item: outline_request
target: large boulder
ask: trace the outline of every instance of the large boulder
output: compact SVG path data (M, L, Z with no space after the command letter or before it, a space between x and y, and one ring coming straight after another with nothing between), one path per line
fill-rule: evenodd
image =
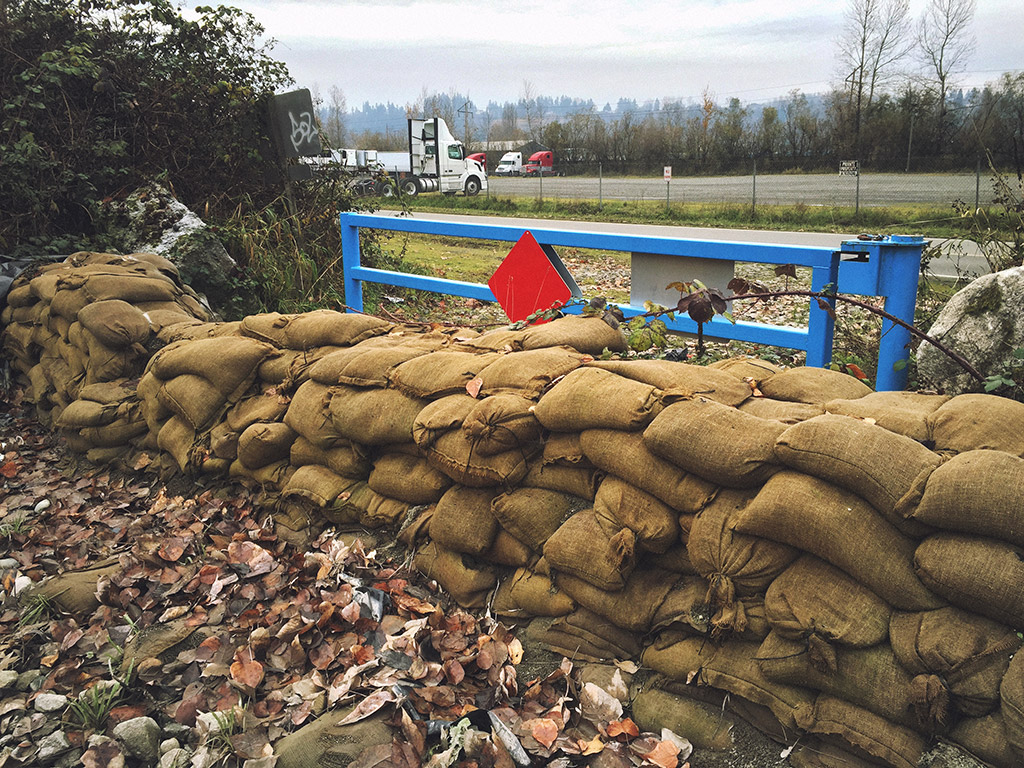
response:
M206 297L214 308L222 308L234 294L233 273L237 266L220 241L203 221L196 214L175 198L170 190L154 182L134 190L123 199L108 201L101 210L98 227L110 242L115 243L122 253L151 252L166 257L178 267L182 279L196 291Z
M955 294L942 310L929 332L937 340L963 357L985 376L1002 373L1012 368L1014 350L1024 346L1024 267L1017 267L980 277ZM948 394L958 394L983 391L983 384L972 377L957 363L932 344L922 343L918 352L919 374L928 384Z

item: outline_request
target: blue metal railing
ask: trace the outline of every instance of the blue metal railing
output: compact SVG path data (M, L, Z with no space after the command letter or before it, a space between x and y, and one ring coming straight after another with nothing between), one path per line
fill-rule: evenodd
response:
M424 290L492 302L496 300L488 285L391 271L361 266L359 228L363 228L510 242L516 242L528 230L540 244L547 245L782 265L792 265L811 268L811 290L821 291L831 284L843 292L886 296L886 310L903 320L913 322L918 270L924 240L909 238L844 243L842 251L819 247L716 241L444 221L342 212L340 220L346 303L353 311L363 310L362 283L367 282ZM805 350L808 366L825 367L831 360L834 325L833 316L811 301L807 328L796 328L715 318L704 327L704 336ZM896 370L898 360L907 360L908 331L891 324L883 327L877 390L903 389L906 384L906 370ZM698 325L684 315L671 320L664 318L670 330L694 334ZM642 307L619 305L627 318L647 311ZM581 306L568 306L566 312L581 312ZM888 301L897 296L891 309ZM853 260L841 259L845 253Z

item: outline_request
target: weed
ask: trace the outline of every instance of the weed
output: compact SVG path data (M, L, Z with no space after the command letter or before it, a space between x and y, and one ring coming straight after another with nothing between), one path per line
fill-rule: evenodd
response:
M97 731L102 729L106 722L112 709L121 702L123 693L123 686L118 680L112 681L102 681L83 691L74 701L70 702L67 712L72 721L86 729Z
M0 526L0 537L10 539L18 535L25 533L27 529L27 519L24 515L17 517L12 517L9 521L5 520Z
M27 626L44 620L45 618L57 616L59 612L53 603L52 599L40 594L30 596L22 614L18 622L18 626Z

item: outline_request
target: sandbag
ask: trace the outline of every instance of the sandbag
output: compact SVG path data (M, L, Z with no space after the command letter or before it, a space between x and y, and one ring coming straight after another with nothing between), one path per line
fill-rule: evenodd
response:
M151 330L149 321L140 310L125 301L116 299L92 303L81 309L76 319L104 345L113 349L122 349L137 343L143 343L148 339Z
M246 428L238 437L236 456L247 468L256 469L289 457L291 446L298 434L282 421L273 423L255 423Z
M928 537L917 548L914 558L915 568L921 580L928 588L954 605L990 618L1017 630L1024 630L1024 592L1020 589L1024 581L1024 550L1009 543L964 535L942 533Z
M952 606L928 612L893 614L890 626L891 645L898 660L905 669L918 676L934 675L940 678L939 684L950 693L955 711L969 717L979 717L990 713L999 706L999 686L1012 657L1020 648L1022 641L1012 629Z
M892 723L865 709L831 696L821 695L816 700L813 708L803 709L797 713L797 723L809 733L841 739L848 748L852 747L855 754L862 754L894 768L916 768L927 745L923 737L908 728Z
M587 464L589 466L565 466L558 464L545 464L541 462L532 462L526 475L521 482L522 486L559 492L584 499L591 502L595 500L598 487L605 477L605 473Z
M160 428L157 437L157 443L160 449L173 457L181 471L186 472L192 460L192 454L196 439L196 432L184 419L176 415L167 419Z
M824 654L834 653L829 646L833 643L853 647L870 647L888 639L891 608L872 592L838 569L812 555L802 555L771 583L765 596L765 607L768 620L774 630L782 637L793 640L813 638L818 651Z
M91 447L100 448L108 448L125 447L134 439L147 432L148 428L141 415L137 412L102 426L85 427L80 430L81 437L89 443Z
M355 313L345 313L324 309L299 314L289 315L270 313L244 318L241 331L244 335L259 339L287 349L301 350L327 346L350 346L370 337L386 333L391 324L372 316Z
M309 377L321 383L331 385L342 384L365 387L387 387L389 374L397 365L432 351L429 346L401 343L397 340L386 345L380 345L368 342L335 351L317 360L309 369ZM432 348L440 348L438 343Z
M579 605L609 620L618 627L634 632L645 633L650 629L653 618L675 582L674 577L664 570L647 568L633 571L625 581L624 587L617 591L608 591L595 586L590 582L567 573L558 573L555 581L556 585Z
M568 518L571 512L571 500L562 493L536 488L521 487L494 497L491 506L493 516L505 530L534 550L540 551L547 540Z
M498 528L498 522L491 511L491 504L498 492L493 489L482 489L453 486L447 490L438 502L430 521L429 531L432 539L448 550L473 555L481 555L490 548L494 541Z
M474 452L485 456L536 444L540 438L541 427L533 412L533 402L516 394L499 394L483 398L468 413L461 428L466 437L474 444Z
M417 415L412 426L412 437L415 443L422 448L427 448L435 444L439 437L455 430L460 430L465 422L480 403L465 392L441 397L426 404Z
M545 465L553 464L565 466L578 466L583 465L592 466L582 450L579 433L573 432L550 432L544 437L542 461Z
M763 594L769 584L797 558L798 552L792 547L774 540L738 532L734 526L743 510L750 504L754 496L752 491L723 490L718 496L696 515L693 521L687 544L689 559L695 570L709 581L708 600L716 608L726 607L735 602L735 598Z
M350 442L336 428L332 419L330 410L331 388L313 381L305 381L295 392L284 416L285 423L314 446L323 449L327 449L339 444Z
M731 357L712 362L707 367L712 369L725 371L742 379L752 379L755 383L784 369L763 359L747 357Z
M233 461L239 457L237 451L238 445L239 433L230 429L226 422L219 422L210 429L210 449L213 457Z
M357 482L353 479L340 476L325 467L317 465L304 465L296 469L282 490L282 498L295 497L300 498L319 508L323 508L335 501L340 494L349 489Z
M894 607L906 610L926 610L941 607L942 601L922 584L913 568L915 543L902 535L862 498L817 478L784 470L771 478L735 520L735 528L742 533L772 539L814 554L844 571Z
M830 413L868 420L882 428L924 443L931 439L926 419L936 410L950 399L950 395L942 395L900 391L888 391L886 392L873 392L863 397L855 399L835 399L825 403L825 409Z
M642 430L662 408L660 392L653 387L598 368L582 367L569 373L541 398L535 410L536 417L545 428L553 431L572 432L587 429L614 429L628 432Z
M495 586L497 581L496 575L489 569L470 562L464 556L441 547L432 541L418 551L413 560L413 567L426 577L435 580L464 608L482 608L486 603L488 595Z
M473 450L473 444L460 430L442 434L431 446L420 445L431 464L460 484L472 487L484 487L499 486L506 489L517 485L528 472L530 458L539 451L539 445L525 445L519 448L487 456L481 456Z
M368 476L367 483L371 489L380 494L412 504L432 504L439 500L452 483L450 478L430 465L428 461L424 458L404 453L390 452L381 455L373 463L373 467Z
M608 620L580 607L574 612L558 618L546 629L541 638L541 642L550 650L575 660L592 661L600 661L612 659L629 659L637 657L641 651L641 647L635 635L614 625Z
M625 581L635 566L635 535L628 528L624 528L613 536L609 536L600 528L593 509L576 512L557 529L543 545L544 556L552 569L566 572L607 591L615 591L623 588Z
M657 498L609 474L599 485L593 507L599 523L606 533L613 535L624 527L632 530L636 535L637 546L650 552L663 553L679 540L680 532L677 513Z
M538 325L532 325L522 332L521 343L524 350L563 346L570 347L582 353L597 356L602 354L606 349L612 352L624 352L627 348L625 337L621 331L612 327L599 318L589 318L573 315L569 315Z
M532 549L499 526L492 545L480 558L486 562L496 565L506 566L512 568L528 567L538 559L538 555Z
M267 356L257 367L257 377L261 383L273 385L282 390L290 390L307 380L309 372L319 359L329 355L341 348L328 346L329 347L317 347L307 350L294 350L280 349Z
M1004 397L984 394L964 394L952 398L933 412L927 419L929 431L936 450L962 452L983 449L998 450L1017 456L1024 456L1024 404Z
M576 609L576 604L566 593L560 590L548 576L535 573L525 568L519 568L513 575L502 580L495 594L492 609L497 615L515 619L526 619L539 616L552 618L567 615Z
M806 367L798 367L785 370L759 381L759 388L766 397L778 400L815 404L823 404L836 399L857 399L872 393L870 387L852 376L826 368Z
M174 301L180 291L173 282L165 277L149 276L124 272L120 274L109 274L95 273L88 276L83 289L90 302L97 302L114 299L119 299L132 304L153 301Z
M218 416L227 404L225 396L211 383L201 376L189 374L181 374L167 381L157 390L157 398L165 408L185 420L193 430L202 431Z
M756 662L766 678L776 683L791 685L803 685L859 706L893 722L926 732L946 724L949 713L942 705L948 702L938 691L920 691L913 686L912 677L898 662L887 643L865 648L836 647L833 668L821 664L806 641L786 640L773 631L755 652Z
M798 711L812 707L817 694L807 688L771 681L762 673L757 661L758 647L756 643L734 640L718 646L703 638L691 637L664 647L657 644L648 647L643 654L643 664L675 680L700 686L705 685L724 690L768 708L786 728L795 730L797 726L795 716Z
M1021 506L1021 500L1024 496L1024 459L996 450L971 450L957 455L938 468L928 477L918 503L911 498L900 509L914 520L943 529L996 538L1024 547L1024 510Z
M665 360L615 360L609 361L597 360L589 365L654 387L681 397L699 395L725 405L736 406L750 397L752 391L746 382L733 374L712 368Z
M554 381L576 369L591 357L568 347L549 347L503 355L480 371L481 388L480 393L485 396L501 394L511 394L534 400Z
M648 688L638 692L631 702L632 717L642 730L660 734L665 727L678 735L684 735L695 748L719 752L728 750L734 746L734 740L731 734L735 723L735 718L722 712L719 708L656 688Z
M672 403L655 417L643 434L644 445L656 455L715 484L735 488L758 487L781 468L774 454L775 442L786 430L785 425L773 420L763 419L701 397Z
M61 428L76 428L100 426L110 423L116 419L118 414L118 404L105 404L81 398L76 400L63 410L59 418L55 421L54 426Z
M1016 654L1012 660L1002 681L1000 687L1001 708L1007 741L1020 758L1024 759L1024 654Z
M500 357L498 353L478 353L452 349L443 349L427 355L417 356L395 367L389 375L389 381L392 386L410 396L428 399L435 399L449 395L466 393L466 387L481 371Z
M580 439L585 455L597 467L653 495L679 512L698 512L717 492L716 486L656 456L645 446L641 434L612 430L595 429L582 432Z
M908 529L902 515L896 511L898 504L941 463L940 457L916 441L856 418L826 414L790 427L778 438L774 453L779 461L798 471L818 477L862 496L891 523L911 535L922 535L928 532L928 527L919 525Z
M288 399L274 390L270 390L242 398L227 411L225 418L227 424L230 429L240 433L255 423L280 422L289 406Z
M338 385L333 388L329 408L335 429L344 437L352 441L368 445L382 445L408 443L413 441L413 425L419 413L428 402L422 399L411 397L395 390L383 389L365 389Z
M203 377L224 396L230 396L245 383L255 379L257 365L273 352L273 347L249 338L234 336L221 337L177 342L162 349L151 358L149 369L159 378L166 381L183 374L191 374Z
M1018 768L1022 756L1015 752L1009 742L1002 712L998 711L984 717L963 719L950 730L948 738L972 755L996 768Z

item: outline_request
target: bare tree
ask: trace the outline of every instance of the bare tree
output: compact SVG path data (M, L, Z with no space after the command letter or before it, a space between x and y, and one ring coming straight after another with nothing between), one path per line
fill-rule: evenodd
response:
M338 86L332 86L329 93L330 99L326 112L326 120L324 126L324 132L333 147L344 147L347 136L346 124L347 108L347 101L343 91Z
M534 86L530 81L524 80L523 85L522 98L529 137L534 140L538 139L542 126L542 118Z
M947 101L953 78L956 73L963 70L975 48L975 39L971 30L976 4L976 0L931 0L919 22L918 39L919 53L926 68L927 76L937 93L939 113L937 137L940 143L944 142L947 128Z
M913 41L909 34L909 0L850 0L846 13L844 30L839 41L840 65L846 82L850 87L850 109L853 121L854 149L859 155L861 129L865 118L879 93L896 73L896 66L910 51Z

